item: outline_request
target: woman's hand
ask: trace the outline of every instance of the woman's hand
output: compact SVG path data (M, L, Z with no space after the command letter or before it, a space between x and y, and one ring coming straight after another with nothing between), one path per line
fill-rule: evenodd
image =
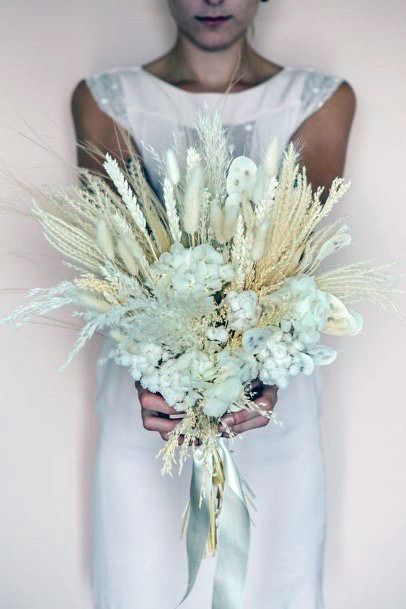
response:
M149 431L155 431L159 433L163 440L168 440L168 435L176 426L179 422L179 420L168 418L172 415L179 415L180 413L168 405L160 394L153 393L144 388L137 381L135 383L141 406L141 414L144 428Z
M257 412L242 409L233 413L228 413L222 417L224 421L233 433L238 434L247 431L251 429L260 428L268 425L270 419ZM256 379L250 384L258 396L252 401L260 406L262 410L272 412L278 400L277 393L279 389L277 385L266 385ZM223 431L222 436L229 436L224 430L225 428L220 425L218 430Z
M144 428L149 431L155 431L159 433L163 440L167 441L169 433L174 429L179 422L181 413L168 405L160 394L153 393L142 387L139 382L135 382L141 406L141 414ZM264 416L257 412L242 409L233 413L226 414L222 418L233 433L238 434L249 430L266 426L269 422L269 418ZM262 410L271 412L277 403L277 395L278 387L275 385L264 385L258 380L254 380L251 384L253 390L257 393L257 397L253 401L260 406ZM223 431L222 436L229 436L224 430L223 426L219 424L219 431ZM172 419L169 415L178 415L179 419ZM180 436L179 443L183 444L183 436Z

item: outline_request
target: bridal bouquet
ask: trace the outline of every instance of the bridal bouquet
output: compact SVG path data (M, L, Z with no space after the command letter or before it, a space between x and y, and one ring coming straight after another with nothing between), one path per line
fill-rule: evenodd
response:
M219 116L202 113L198 116L196 142L185 150L171 149L160 159L164 201L160 201L145 179L139 158L135 154L124 168L109 154L104 155L104 166L110 181L87 169L79 168L80 183L61 192L56 189L37 191L32 211L50 243L62 253L77 276L50 288L30 290L30 300L1 321L12 321L18 326L37 314L43 315L65 305L74 305L74 314L85 321L67 363L97 331L107 333L113 342L109 356L119 365L127 367L133 379L152 392L159 392L168 404L184 414L160 452L163 459L163 473L171 473L174 463L181 467L191 452L194 460L190 498L185 517L190 582L185 597L192 589L205 548L218 553L218 573L215 580L213 607L227 609L239 606L246 569L249 540L249 488L240 477L225 440L217 429L225 413L241 409L257 410L274 419L251 399L250 389L253 378L284 389L297 374L311 375L315 366L332 364L338 352L321 344L322 334L353 335L362 329L362 316L348 305L367 299L383 307L393 283L384 266L377 267L361 262L321 269L324 259L351 242L349 229L342 219L315 229L349 188L340 177L333 179L325 202L321 203L322 186L313 192L293 143L280 156L275 139L270 142L259 166L245 156L233 157Z

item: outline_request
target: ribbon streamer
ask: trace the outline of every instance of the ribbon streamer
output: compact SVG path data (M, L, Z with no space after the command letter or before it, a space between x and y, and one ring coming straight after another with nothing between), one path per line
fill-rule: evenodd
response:
M188 585L184 596L178 606L184 602L190 593L194 585L200 566L209 532L210 516L210 510L208 497L212 480L212 465L211 458L205 463L202 450L199 446L194 452L193 459L193 464L190 493L189 520L186 541L188 561ZM207 486L205 496L199 508L200 495L205 479ZM209 476L206 468L209 467Z
M241 605L247 569L250 537L250 518L246 502L241 479L225 439L221 437L217 441L217 448L222 461L225 480L223 502L218 523L218 538L216 570L214 580L212 603L212 609L240 609ZM212 468L210 455L205 464L202 450L199 446L194 452L190 496L190 517L186 539L188 562L188 586L185 594L178 606L188 597L195 583L208 537L210 513L209 501L211 481L211 476L207 475L207 467ZM200 492L205 479L207 486L201 506L199 508Z

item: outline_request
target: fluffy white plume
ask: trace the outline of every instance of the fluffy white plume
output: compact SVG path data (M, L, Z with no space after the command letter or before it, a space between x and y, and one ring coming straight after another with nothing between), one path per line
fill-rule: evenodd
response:
M278 174L279 160L279 154L280 156L278 141L276 136L272 138L272 139L266 150L264 157L263 163L265 174L269 177L273 177Z
M254 241L253 246L251 252L251 257L254 262L256 262L261 259L264 254L265 248L266 238L269 228L269 221L264 220L260 225L256 228Z
M170 232L175 243L181 240L182 234L180 228L179 216L177 212L176 201L174 193L173 183L167 176L164 180L163 188L163 192L166 210L167 210Z
M259 227L264 221L264 220L269 218L273 207L278 184L278 180L273 176L267 183L263 198L255 204L255 224Z
M117 250L129 273L134 276L138 274L139 268L133 255L125 240L120 238L117 245Z
M203 180L203 170L200 162L196 162L194 166L190 170L187 183L184 201L184 210L183 223L185 231L192 236L198 229L199 214L202 196Z
M167 174L169 179L173 185L177 185L180 180L180 172L179 167L175 153L172 149L167 149L165 157Z
M114 245L112 236L108 226L106 220L102 219L97 223L96 236L97 243L101 249L109 259L114 260Z
M113 307L103 299L99 297L92 293L82 290L78 290L78 294L79 300L83 306L87 307L98 312L103 313L108 312Z
M220 243L224 243L225 239L224 234L224 212L220 207L217 201L216 201L211 204L210 215L211 223L215 234L216 240Z
M236 229L238 216L240 209L242 197L239 193L231 193L226 199L224 207L224 217L223 236L226 241L232 238L234 234Z
M266 177L265 170L262 164L260 164L257 170L256 181L253 189L252 196L252 200L256 205L263 198L265 190L266 184Z

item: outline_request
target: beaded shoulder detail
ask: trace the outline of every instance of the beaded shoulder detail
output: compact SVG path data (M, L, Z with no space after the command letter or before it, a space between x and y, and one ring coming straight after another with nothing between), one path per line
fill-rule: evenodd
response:
M128 119L123 84L118 74L112 71L108 71L89 76L85 79L88 86L99 107L117 122L126 123Z
M300 108L302 117L306 117L321 107L330 96L344 80L341 77L323 72L321 70L313 69L309 69L306 73L300 97Z

